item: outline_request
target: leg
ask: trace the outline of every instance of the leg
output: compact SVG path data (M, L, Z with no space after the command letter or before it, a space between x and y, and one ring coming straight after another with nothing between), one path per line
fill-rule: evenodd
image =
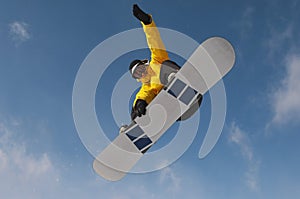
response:
M182 121L186 120L192 116L199 108L202 102L203 96L200 94L195 100L192 104L190 108L184 113L182 114L180 118L177 119L177 121Z

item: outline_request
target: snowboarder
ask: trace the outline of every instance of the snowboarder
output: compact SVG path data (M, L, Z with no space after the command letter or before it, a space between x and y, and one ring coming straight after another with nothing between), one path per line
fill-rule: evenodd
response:
M139 60L137 59L131 62L129 66L129 70L133 78L142 83L142 85L140 89L136 95L133 104L131 112L131 120L133 121L136 117L140 117L146 114L146 108L149 103L155 98L162 89L180 68L175 62L169 60L169 57L163 42L160 36L159 31L155 24L151 15L144 12L138 5L134 4L133 7L133 15L141 22L146 38L148 46L151 52L151 61L147 60L149 59ZM191 110L177 120L177 121L184 120L190 117L199 107L201 103L202 99L202 94L197 99L197 104L196 102L192 108L191 106ZM122 125L120 128L120 133L124 132L129 125Z
M151 15L147 14L134 4L133 9L134 16L141 21L151 53L151 61L147 60L135 60L131 62L129 69L132 77L142 83L141 90L136 94L131 113L131 119L133 120L129 128L126 124L120 128L120 133L95 159L93 163L94 170L101 176L110 181L116 181L122 179L137 163L143 156L173 124L175 121L189 119L198 109L202 100L202 96L228 73L233 66L235 59L234 49L228 41L220 37L213 37L206 40L200 44L188 59L181 70L177 64L169 60L168 54L162 41L159 32L154 23ZM210 148L214 146L215 135L206 136L203 143L206 148ZM151 102L148 108L149 114L145 117L140 117L146 114L146 107ZM135 119L137 116L142 118ZM165 90L161 91L164 86ZM205 142L207 140L211 141Z
M141 23L147 40L148 46L151 52L151 61L147 60L135 60L130 63L129 69L131 74L133 78L142 83L142 85L139 91L136 95L133 105L131 113L131 119L133 120L137 117L139 117L146 114L146 107L162 89L163 85L160 81L160 73L161 65L164 61L169 60L168 54L162 41L158 30L153 20L152 16L142 11L136 3L133 7L133 14Z

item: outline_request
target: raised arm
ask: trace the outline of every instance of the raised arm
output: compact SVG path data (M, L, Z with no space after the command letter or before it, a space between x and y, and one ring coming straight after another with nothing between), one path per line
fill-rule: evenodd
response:
M133 7L133 13L136 18L140 20L143 26L143 29L145 33L149 49L150 49L151 53L151 62L157 64L169 59L168 54L165 47L163 42L160 36L160 34L153 20L152 16L146 13L142 10L135 4Z
M155 63L156 64L160 63L160 64L164 61L169 59L168 54L166 50L165 46L160 36L160 34L158 29L156 26L154 21L152 19L152 22L148 25L144 25L146 24L142 23L143 27L146 37L149 49L150 49L151 53L151 62Z

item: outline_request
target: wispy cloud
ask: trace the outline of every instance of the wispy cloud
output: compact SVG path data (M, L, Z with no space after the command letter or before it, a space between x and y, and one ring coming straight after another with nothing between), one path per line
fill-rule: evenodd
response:
M241 34L241 38L243 39L248 37L249 36L249 32L253 29L253 23L254 19L253 17L255 12L255 8L253 6L249 6L247 7L246 7L241 18L240 26Z
M269 19L268 27L268 36L265 40L265 46L268 52L270 64L274 65L274 71L281 72L281 79L275 79L274 83L271 85L272 87L268 93L270 107L273 114L270 122L266 124L266 130L273 125L279 125L300 121L300 73L300 50L299 46L300 40L299 41L298 18L299 18L297 2L296 1L290 4L290 13L281 13L274 19ZM273 2L270 7L279 11L281 9L278 4Z
M0 123L0 185L1 195L3 198L7 198L16 199L21 198L25 199L30 198L38 198L42 197L41 195L44 191L49 190L49 194L58 185L59 179L59 172L55 168L48 154L43 152L41 155L35 155L28 152L26 144L18 141L14 137L16 133L15 133L13 129L14 123L10 124Z
M274 57L279 55L286 52L282 51L284 46L285 46L294 39L294 26L293 22L291 22L286 24L285 24L284 28L278 28L278 27L273 25L269 25L269 36L265 41L266 48L268 49L268 55L270 59L273 59Z
M284 124L288 122L296 121L300 121L300 63L300 54L296 54L292 53L294 54L289 54L286 58L285 66L286 70L286 73L281 82L278 88L273 91L270 95L270 101L274 114L271 124Z
M248 137L246 132L242 131L234 122L231 125L230 130L229 141L236 144L238 146L243 157L247 162L248 166L248 170L245 173L245 182L246 184L250 189L254 191L258 191L259 189L259 182L258 178L259 168L259 161L255 159L254 154L254 152L250 141Z
M163 168L160 172L159 184L168 184L167 190L171 193L175 193L179 191L180 191L181 184L181 180L170 167Z
M9 28L10 34L13 40L16 44L19 44L28 40L32 37L31 36L28 30L29 29L29 25L27 23L23 22L20 22L16 21L9 24Z

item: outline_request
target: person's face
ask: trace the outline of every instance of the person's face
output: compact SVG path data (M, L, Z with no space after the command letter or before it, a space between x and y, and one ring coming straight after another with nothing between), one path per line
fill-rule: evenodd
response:
M144 60L142 64L137 65L134 69L134 71L132 75L134 78L143 83L149 82L151 77L149 74L149 62L148 60Z
M137 80L143 83L147 83L150 82L151 76L148 71L148 66L146 69L142 74L142 76Z

